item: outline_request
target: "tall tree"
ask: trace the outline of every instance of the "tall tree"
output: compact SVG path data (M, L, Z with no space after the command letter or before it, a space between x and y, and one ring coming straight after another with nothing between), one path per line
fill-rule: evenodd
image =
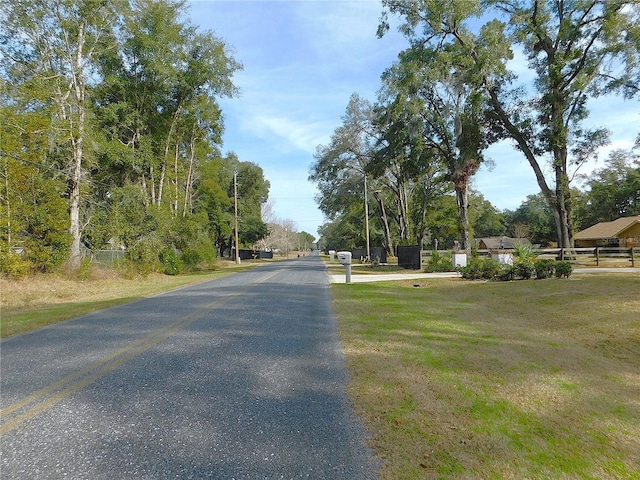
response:
M543 195L540 193L533 195L528 195L525 201L513 212L508 210L504 212L508 234L515 237L523 236L519 232L523 230L527 231L529 235L529 239L535 244L548 245L553 242L557 242L556 232L554 226L554 217L548 203Z
M238 162L236 156L232 155L233 160L232 165L237 173L237 185L239 224L239 239L241 244L251 248L260 240L268 235L269 230L267 224L262 220L261 211L262 204L267 200L270 186L269 181L264 178L264 174L262 168L257 164L250 162Z
M367 173L367 165L372 161L377 132L373 124L373 111L371 103L353 93L342 118L343 124L335 130L328 145L319 145L314 156L315 162L310 168L309 179L316 183L320 192L318 199L320 208L331 220L348 212L352 213L356 210L363 210L362 216L368 216L369 193L377 190L383 186L375 183L372 176ZM392 238L387 238L387 246L392 250ZM364 244L366 248L366 235L363 235Z
M207 217L207 226L219 254L222 255L225 249L230 245L229 240L232 236L234 220L233 211L233 197L229 190L233 184L233 174L234 170L227 158L219 157L213 157L201 162L199 177L196 187L194 205L196 213L205 213Z
M640 5L634 0L535 0L526 2L517 0L460 0L448 2L433 0L400 1L396 0L382 0L388 12L400 14L405 21L401 29L410 40L414 49L436 48L440 53L435 61L452 65L472 84L481 84L489 98L489 105L504 134L515 142L533 168L538 183L553 213L560 246L567 247L572 245L571 190L569 185L573 168L579 166L607 141L605 129L586 130L581 124L588 116L586 101L609 91L622 90L629 96L638 92L633 86L639 74L640 28ZM520 45L528 56L530 69L536 74L535 93L523 89L515 90L509 87L513 76L506 71L505 65L512 56L512 44ZM491 16L492 12L506 21L490 20L478 30L472 32L470 25L479 18ZM554 177L552 186L546 181L542 162L550 156ZM382 34L388 27L385 12L378 32Z
M105 79L95 93L98 118L103 129L109 133L110 143L103 165L124 179L135 176L145 194L147 204L161 205L165 199L165 187L170 177L174 188L168 202L177 214L180 182L185 190L191 190L193 167L199 143L220 144L222 127L221 112L214 98L221 96L234 96L237 91L231 80L233 73L242 67L231 55L225 43L210 32L199 33L193 25L184 20L185 13L184 2L171 0L137 0L119 35L120 49L101 58L101 71ZM178 180L176 172L182 168L183 176Z
M579 211L580 222L578 226L583 229L600 222L611 221L624 216L640 215L640 157L630 151L616 150L609 155L606 166L595 171L589 176L586 184L587 190L583 195L584 205Z
M0 33L0 62L3 133L2 156L13 160L5 162L2 207L17 214L23 210L15 199L24 196L15 182L27 168L36 168L43 181L31 185L48 185L46 194L40 192L42 211L50 210L50 224L38 228L58 231L57 203L49 200L58 193L61 173L67 191L61 194L73 236L70 260L74 268L80 261L80 239L93 250L110 245L126 247L130 257L150 264L147 269L156 269L166 249L165 259L183 253L185 263L193 263L198 256L193 249L202 248L207 257L213 250L209 237L227 236L230 178L239 165L255 178L246 184L257 186L256 194L247 191L242 201L254 217L244 217L253 232L265 229L259 218L259 199L268 196L268 184L260 172L234 158L221 158L218 147L222 142L222 114L216 98L236 95L231 76L241 66L232 58L225 43L210 32L201 32L188 22L183 0L37 0L33 1L11 0L0 5L0 20L5 27ZM17 235L13 235L19 217L2 224L1 236L9 244L30 235L42 242L35 231L20 227Z
M385 136L388 145L395 148L400 157L408 151L410 155L405 155L405 162L414 173L429 170L429 166L440 166L447 180L451 182L457 198L460 238L464 250L471 251L471 230L468 207L468 192L471 179L483 161L482 152L489 142L481 127L482 113L481 97L478 87L462 81L456 72L436 61L438 52L433 49L423 48L419 50L412 48L400 54L398 62L382 76L393 98L393 107L387 109L387 121L389 134ZM404 135L398 135L396 131L405 129Z
M113 47L111 42L113 29L118 19L117 13L124 5L124 1L78 0L9 0L2 5L1 18L3 24L2 49L11 65L7 67L12 79L39 85L48 91L49 100L57 107L57 129L51 132L57 141L68 153L68 158L62 167L67 171L71 244L69 261L72 268L79 267L81 260L80 244L81 236L81 187L85 177L84 160L86 156L85 143L89 110L88 91L95 72L95 57L100 52Z
M299 250L305 251L312 248L315 241L315 237L311 234L305 231L303 231L298 234L299 241L300 247L299 245Z
M497 236L501 236L506 234L505 217L503 213L498 211L494 205L493 205L480 194L476 192L472 195L470 200L471 206L473 229L475 238Z
M412 127L415 111L411 107L415 105L415 101L405 101L404 97L394 100L394 94L387 94L375 109L376 117L376 125L380 132L379 137L372 160L367 166L367 170L381 183L386 187L382 194L375 197L380 201L387 196L395 203L395 209L390 212L397 227L397 242L405 245L419 242L411 213L412 197L415 192L416 180L423 174L430 171L432 164L430 156L426 155L419 138ZM384 213L384 203L380 203L380 208ZM381 91L381 98L385 95ZM423 200L428 201L426 196Z

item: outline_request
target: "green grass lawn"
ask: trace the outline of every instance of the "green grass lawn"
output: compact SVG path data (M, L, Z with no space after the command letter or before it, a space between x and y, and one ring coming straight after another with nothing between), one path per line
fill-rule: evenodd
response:
M350 394L371 435L371 445L383 462L382 479L437 478L502 478L517 479L594 478L640 479L640 276L636 274L575 274L569 279L505 282L471 282L459 279L420 280L420 288L413 287L414 281L336 285L331 286L352 380Z

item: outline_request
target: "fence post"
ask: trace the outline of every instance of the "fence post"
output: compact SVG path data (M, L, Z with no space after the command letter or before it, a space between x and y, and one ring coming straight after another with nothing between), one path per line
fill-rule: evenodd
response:
M597 267L599 267L599 247L595 247L596 264Z
M635 247L631 247L630 250L630 254L632 267L635 267L634 249L634 248Z

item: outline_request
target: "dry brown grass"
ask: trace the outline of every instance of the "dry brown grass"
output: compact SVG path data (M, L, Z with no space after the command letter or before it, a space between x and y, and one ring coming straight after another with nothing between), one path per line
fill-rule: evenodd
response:
M158 291L166 287L183 284L184 277L174 277L158 274L151 274L145 277L133 278L122 277L116 271L102 270L96 270L88 278L76 279L55 275L39 275L16 279L0 279L1 285L0 304L3 311L72 302L99 301L117 298L134 296L158 289Z
M420 280L421 288L413 288L413 282L332 286L353 381L351 391L354 401L371 432L373 447L384 461L382 479L427 478L640 478L640 276L615 274L575 275L568 280L525 281L502 283L455 280Z
M17 279L0 278L0 336L4 337L32 330L52 323L71 318L97 310L201 281L206 280L237 268L246 268L250 265L238 267L229 262L221 262L219 271L176 276L157 274L136 277L124 276L114 270L94 269L75 276L59 274L36 275Z

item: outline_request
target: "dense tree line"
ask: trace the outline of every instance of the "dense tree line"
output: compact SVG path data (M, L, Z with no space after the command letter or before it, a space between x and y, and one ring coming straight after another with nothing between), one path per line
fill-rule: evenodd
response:
M233 243L234 205L234 175L237 180L241 243L250 246L268 233L259 211L270 188L259 166L220 151L224 119L216 99L238 94L231 77L241 68L224 41L208 31L202 32L188 22L183 0L8 0L0 6L1 36L0 80L1 84L2 223L0 227L2 270L47 270L66 261L76 270L88 251L110 248L126 250L128 262L148 270L177 271L184 267L197 268L210 264Z
M586 128L587 101L605 94L621 94L630 99L640 92L640 5L635 1L613 0L451 0L383 0L384 9L379 27L379 37L389 29L389 17L395 14L410 45L384 74L376 104L353 95L341 124L327 145L319 145L309 176L319 187L319 205L330 221L322 227L323 243L347 248L366 245L363 225L370 192L376 222L370 239L392 251L395 244L428 244L438 239L441 245L452 246L454 242L469 252L473 236L512 234L526 227L536 243L557 242L560 246L571 247L574 232L595 222L637 213L637 158L632 151L613 153L606 167L587 180L587 193L572 185L584 163L596 157L599 149L608 143L610 132L605 128ZM471 190L473 176L482 165L486 149L497 141L509 141L531 165L541 193L530 196L516 212L497 212L479 193ZM516 50L524 53L532 82L522 82L509 66Z

